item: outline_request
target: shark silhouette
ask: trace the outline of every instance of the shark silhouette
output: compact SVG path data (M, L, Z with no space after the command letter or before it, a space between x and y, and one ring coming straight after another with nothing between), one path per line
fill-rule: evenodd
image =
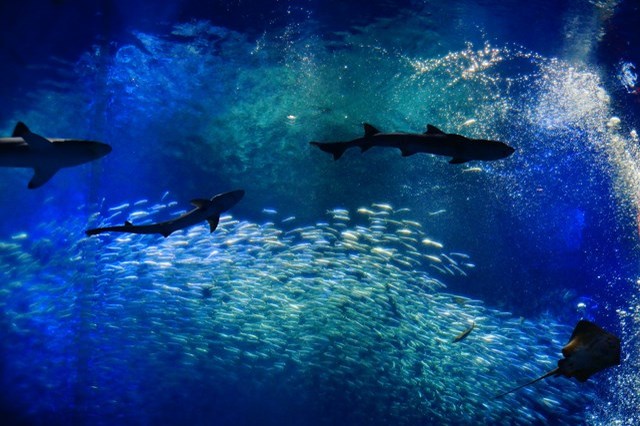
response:
M514 153L515 149L502 142L490 140L471 139L457 134L448 134L432 125L427 125L427 131L421 134L413 133L383 133L370 124L364 123L364 137L348 141L334 142L309 142L322 150L333 155L334 160L339 159L348 148L359 147L363 153L374 146L398 148L404 157L413 155L417 153L426 153L451 157L450 164L458 164L473 160L491 161L505 158Z
M30 168L34 169L34 175L28 185L29 189L38 188L48 181L62 168L75 166L96 160L110 153L112 149L109 145L99 142L83 140L45 138L30 131L24 123L18 122L11 137L0 138L0 167L9 167Z
M569 341L562 349L563 359L558 360L558 367L539 377L529 382L495 396L496 399L551 376L564 376L569 378L574 377L580 382L584 382L592 375L611 366L620 365L621 346L619 338L607 332L595 324L586 320L580 320L576 326Z
M194 199L191 202L196 208L174 219L154 224L136 226L127 220L123 226L115 226L91 229L84 232L89 236L107 232L118 232L140 234L160 234L166 238L175 231L186 228L206 220L210 226L210 232L212 232L217 228L221 213L228 210L240 201L244 195L244 190L236 190L219 194L210 199Z

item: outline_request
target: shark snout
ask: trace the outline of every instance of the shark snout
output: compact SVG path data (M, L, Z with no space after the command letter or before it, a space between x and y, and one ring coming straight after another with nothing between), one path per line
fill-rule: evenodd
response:
M236 204L244 197L245 191L243 190L236 190L225 193L219 194L211 199L212 204L221 212L228 210Z
M498 142L498 146L495 152L497 155L497 159L501 159L506 158L510 156L515 152L515 148L512 147L502 142Z
M110 145L99 142L94 142L92 146L92 150L97 159L105 156L110 153L111 153L112 149Z

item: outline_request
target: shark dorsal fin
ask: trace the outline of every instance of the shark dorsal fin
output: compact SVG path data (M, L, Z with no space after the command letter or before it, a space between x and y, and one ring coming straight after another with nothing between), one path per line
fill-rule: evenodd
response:
M427 124L427 129L425 133L426 134L433 134L431 135L439 134L443 134L441 135L447 134L436 127L430 124L428 126Z
M207 220L210 226L210 231L211 233L214 232L218 225L220 217L218 216L220 215L214 215L216 216L209 217Z
M129 221L125 221L124 226L126 227L130 227L135 226Z
M363 124L365 135L363 136L368 137L373 136L379 133L381 133L379 130L370 124L366 123Z
M53 146L52 142L45 138L41 136L30 131L27 127L23 125L24 127L19 130L21 133L20 135L29 146L30 149L43 150L49 149ZM17 128L20 124L18 122Z
M189 202L194 206L198 208L202 208L203 209L207 208L211 201L207 199L203 199L197 198L199 199L194 199Z
M16 125L12 134L12 137L21 137L26 133L30 132L27 126L22 122L18 122Z

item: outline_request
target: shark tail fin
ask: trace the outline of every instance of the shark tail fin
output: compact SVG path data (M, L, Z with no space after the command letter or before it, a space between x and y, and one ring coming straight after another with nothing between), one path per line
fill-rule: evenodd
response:
M12 134L12 137L21 137L27 133L30 133L30 131L26 125L22 122L18 122L15 127Z
M338 160L344 153L348 147L347 145L339 142L332 143L311 142L309 143L317 147L321 150L328 153L332 154L334 160Z
M514 392L524 387L528 386L537 382L553 375L557 375L560 374L560 368L558 367L539 377L524 384L504 392L497 395L492 399L497 399Z

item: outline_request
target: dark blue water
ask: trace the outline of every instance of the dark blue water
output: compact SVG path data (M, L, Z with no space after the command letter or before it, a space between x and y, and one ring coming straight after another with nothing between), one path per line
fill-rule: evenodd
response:
M553 365L575 322L586 317L623 338L623 365L595 376L585 387L558 388L561 395L584 395L568 406L546 399L544 385L499 408L508 412L522 406L541 416L508 418L514 424L614 424L635 424L637 391L638 211L640 174L637 127L640 105L636 65L640 62L639 9L634 1L495 2L491 1L294 1L81 2L60 0L0 3L0 130L8 137L18 120L44 136L98 140L112 145L113 153L98 161L61 171L40 189L27 190L31 170L1 168L0 259L5 277L1 290L2 412L8 424L374 424L493 424L481 405L497 388L478 395L471 384L457 388L463 367L445 379L425 373L410 342L416 328L450 341L444 323L463 329L476 317L484 318L466 343L476 359L495 366L494 355L483 348L497 335L511 336L522 317L521 346L548 352L533 372L494 366L496 375L525 380ZM160 220L189 205L189 200L243 187L247 195L231 212L236 219L259 225L270 222L283 231L310 225L330 239L320 222L329 221L334 207L350 210L349 230L370 222L358 209L388 202L397 219L422 224L417 246L426 237L468 257L465 273L438 270L428 257L400 268L410 275L384 275L390 286L406 284L391 311L398 324L380 321L397 342L389 346L363 343L353 364L348 328L331 315L350 318L343 301L332 303L332 296L348 288L360 314L373 315L371 330L377 329L375 303L358 293L381 284L375 260L356 257L352 248L310 251L285 238L282 265L264 232L245 241L242 226L222 232L129 240L85 238L84 228L118 224L154 209ZM503 140L518 150L512 157L497 162L450 165L446 159L426 155L404 158L392 150L349 151L337 162L307 142L347 140L361 136L364 121L384 131L422 132L427 124L471 137ZM425 301L421 311L409 301L423 272L447 284L446 292L482 302L488 311L465 312L468 306ZM469 355L443 346L419 352L427 365L472 365ZM258 276L269 264L292 270L286 281L304 295L277 287L269 292ZM291 297L291 308L281 316L251 308L251 301ZM322 258L339 266L330 277L319 267L298 271L295 266ZM386 244L409 257L411 249L389 236L410 231L389 225ZM251 339L259 328L260 339L278 348L270 356ZM417 312L438 312L432 324L412 321ZM204 246L212 241L221 246L216 267ZM365 370L388 359L378 383ZM292 316L304 304L307 315L289 329ZM313 286L328 285L324 296L308 293ZM511 313L514 323L505 324L495 311ZM326 296L326 312L310 302ZM291 336L281 342L277 324Z

